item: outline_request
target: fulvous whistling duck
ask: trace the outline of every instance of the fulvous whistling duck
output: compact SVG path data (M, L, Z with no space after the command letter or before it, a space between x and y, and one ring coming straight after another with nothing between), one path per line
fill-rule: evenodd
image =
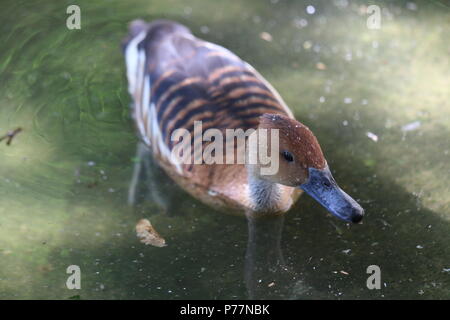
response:
M229 211L243 212L248 216L279 215L289 210L303 191L310 195L335 216L346 221L360 222L364 213L362 207L338 186L331 173L316 137L305 125L295 120L292 112L274 88L250 65L225 48L195 37L186 26L170 21L160 20L148 23L137 19L130 24L128 37L122 42L126 62L129 93L134 101L133 114L137 129L143 141L151 149L155 159L168 175L190 194L213 207ZM260 163L182 163L173 160L172 153L177 144L171 138L178 128L195 135L195 121L202 121L202 132L213 127L223 133L228 129L253 129L257 131L278 129L279 151L276 156L280 167L275 174L265 175L260 172L264 165Z

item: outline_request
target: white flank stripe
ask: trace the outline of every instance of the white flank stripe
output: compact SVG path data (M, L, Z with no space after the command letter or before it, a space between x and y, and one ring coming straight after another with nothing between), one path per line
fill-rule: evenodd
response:
M154 152L159 154L173 164L178 173L182 174L182 168L176 157L172 157L171 151L165 143L158 122L155 103L151 103L151 80L149 75L146 71L146 56L144 50L138 50L138 45L146 37L146 31L143 31L131 40L126 49L125 54L128 83L128 90L134 101L134 116L137 126L142 138L147 145L152 147Z
M154 148L157 148L161 155L171 163L174 165L178 173L182 174L182 169L179 163L176 158L172 156L171 152L168 147L165 143L161 132L159 126L157 118L156 108L153 102L150 107L150 114L149 121L151 118L151 138L154 143Z
M139 60L138 55L138 44L146 37L146 33L147 32L143 31L136 36L136 37L131 40L126 49L125 56L126 60L127 72L127 76L129 85L128 88L129 92L132 96L135 92L136 88L136 80L139 69L138 68L138 64Z
M150 145L149 134L151 132L147 132L143 122L147 121L146 116L148 113L150 101L150 78L147 74L144 78L144 82L142 94L142 101L140 105L141 110L137 114L137 121L139 129L144 140L148 145Z

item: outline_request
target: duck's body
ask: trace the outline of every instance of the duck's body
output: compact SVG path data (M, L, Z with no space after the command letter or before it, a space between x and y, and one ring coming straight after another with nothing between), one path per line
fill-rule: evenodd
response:
M200 164L177 166L171 161L169 154L174 147L170 140L171 135L175 129L184 128L193 133L194 121L202 121L203 129L217 128L225 134L225 129L242 129L257 128L260 116L266 113L280 114L293 118L292 113L278 94L256 70L225 48L196 38L187 28L174 22L166 21L156 21L149 24L135 23L125 54L128 68L129 78L137 80L130 83L130 92L135 99L134 116L140 134L144 142L151 147L154 155L167 173L184 189L195 197L210 205L238 213L256 209L254 201L250 197L249 181L245 164ZM273 188L273 213L288 211L301 191L292 187L278 185Z
M193 196L214 207L230 212L279 214L289 210L302 191L298 186L308 179L308 169L328 170L325 159L315 138L308 128L295 121L292 113L275 90L255 69L225 48L196 38L187 28L175 22L160 20L148 24L138 20L130 24L130 33L124 44L129 90L134 102L133 114L141 138L152 150L155 158L172 179ZM264 116L267 128L271 129L271 119L284 133L284 139L290 140L283 144L292 147L294 156L303 161L292 164L282 164L280 174L274 178L260 177L255 168L241 163L227 164L179 164L170 156L176 144L170 138L177 129L187 129L194 137L194 121L202 121L203 131L210 128L218 129L225 134L226 129L240 129L244 130L261 128ZM267 114L275 116L269 119Z

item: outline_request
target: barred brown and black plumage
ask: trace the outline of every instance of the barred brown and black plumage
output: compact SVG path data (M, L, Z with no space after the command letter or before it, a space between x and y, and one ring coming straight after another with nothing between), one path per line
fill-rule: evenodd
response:
M147 24L141 21L135 21L131 26L130 37L126 40L125 48L130 86L130 92L135 99L134 113L140 134L146 143L152 146L153 150L167 157L174 144L170 138L175 129L184 128L192 132L194 127L194 121L202 121L203 130L210 128L226 129L237 128L247 129L257 127L261 115L265 113L278 113L293 116L278 94L262 76L248 64L223 47L198 39L185 27L175 22L160 20Z
M345 220L357 222L362 218L363 209L335 184L316 138L308 128L294 119L293 114L276 91L255 69L228 50L218 45L197 38L185 26L170 21L160 20L149 23L137 20L130 24L129 36L123 42L129 90L134 102L133 115L140 135L164 170L184 189L207 204L230 211L244 212L249 216L262 213L277 214L288 211L301 192L300 188L308 192L331 212ZM178 142L171 139L176 129L183 129L191 133L191 140L195 139L194 123L201 120L203 131L213 127L223 133L227 129L256 129L260 132L275 129L279 134L279 150L272 155L279 165L279 170L275 174L267 176L260 173L261 163L253 164L234 163L228 164L195 162L205 145L198 149L191 149L195 164L184 164L174 161L171 153ZM314 179L309 181L310 174L314 174Z

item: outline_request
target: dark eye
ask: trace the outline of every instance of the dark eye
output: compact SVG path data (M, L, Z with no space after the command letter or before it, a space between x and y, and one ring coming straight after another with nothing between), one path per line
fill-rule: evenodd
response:
M326 188L330 188L331 187L331 183L328 181L324 181L323 184Z
M283 151L282 154L285 160L289 162L295 161L294 160L293 155L289 152L287 151Z

